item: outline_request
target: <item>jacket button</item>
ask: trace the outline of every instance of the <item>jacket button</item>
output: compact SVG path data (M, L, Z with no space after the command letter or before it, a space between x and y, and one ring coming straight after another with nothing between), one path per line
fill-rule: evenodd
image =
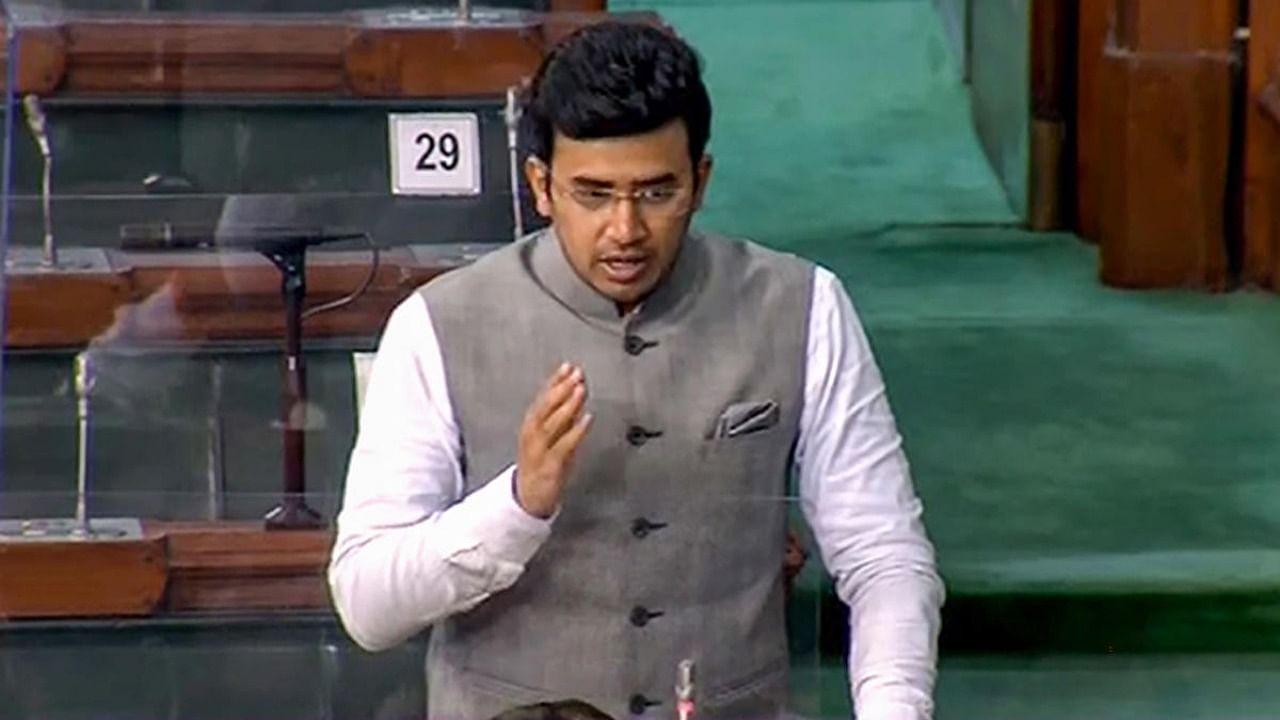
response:
M651 619L659 617L664 614L660 611L651 611L642 606L635 606L630 614L630 622L636 627L643 627L647 625Z
M662 433L659 431L651 431L639 426L630 426L626 433L627 442L633 446L638 447L642 446L651 438L659 437Z
M633 715L638 715L643 714L649 707L662 704L657 701L651 701L642 694L637 693L631 696L628 701L629 709Z
M645 518L641 517L633 520L631 531L634 537L638 539L644 539L653 531L666 527L667 523L658 523L652 522Z
M627 335L624 340L624 349L629 355L636 356L640 355L650 344L640 337L636 335Z

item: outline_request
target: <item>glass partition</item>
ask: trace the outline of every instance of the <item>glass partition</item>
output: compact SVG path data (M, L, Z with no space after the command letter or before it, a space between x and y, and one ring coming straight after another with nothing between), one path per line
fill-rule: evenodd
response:
M1061 128L1043 123L1031 57L1044 38L1028 5L949 0L798 2L532 0L392 3L374 0L6 0L0 223L4 348L0 356L0 720L426 718L432 693L427 650L454 626L439 621L373 652L342 621L327 574L344 511L368 378L394 313L419 291L547 229L538 190L581 207L659 208L685 188L530 184L521 92L546 56L575 29L613 17L671 28L699 51L713 107L708 151L715 161L691 222L698 237L734 236L823 267L852 300L846 330L872 354L832 375L885 385L863 404L842 397L836 415L886 402L894 417L861 424L899 435L945 591L933 701L935 718L1244 719L1271 717L1280 705L1277 613L1280 319L1274 295L1246 288L1212 294L1186 289L1122 292L1099 281L1100 248L1064 228L1032 232L1027 209L1044 198L1043 140ZM640 495L551 523L552 544L570 528L604 531L576 547L574 561L617 560L571 587L567 625L607 608L616 623L583 643L602 677L622 676L644 631L669 637L660 672L625 693L580 679L539 688L486 686L506 709L537 700L591 699L615 719L679 720L679 659L696 660L695 688L715 696L755 682L753 659L724 656L724 637L757 620L786 645L768 680L788 679L780 716L851 717L850 611L833 575L850 562L820 548L813 515L840 503L789 478L766 492L720 487L664 498L659 525L703 529L727 517L771 519L743 533L699 537L661 566L639 550L655 538ZM753 320L731 343L712 322L665 367L670 384L637 382L626 403L694 403L721 371L754 357L731 408L743 424L775 422L777 406L737 404L775 376L820 393L811 366L781 368L773 344L830 340L795 321ZM751 614L718 616L680 583L716 577L716 599L746 597L733 578L736 561L765 557L769 592ZM448 328L417 320L420 332L453 332L459 347L494 330L550 343L554 335L463 308ZM665 607L585 599L641 569L664 582ZM496 388L540 361L515 354L500 368L480 352L449 367L485 369ZM533 303L513 281L476 294L518 317ZM836 493L873 492L863 447ZM628 333L611 368L645 360L653 339ZM541 669L557 663L523 634L508 649ZM615 440L626 450L664 437L618 424ZM733 295L735 308L775 296L755 286ZM483 433L487 409L466 416L468 432ZM614 278L648 256L611 259ZM693 709L716 720L736 713L711 703ZM460 468L476 441L458 430ZM514 463L518 443L511 431L498 443ZM793 445L754 461L797 458ZM407 494L389 506L415 508L423 498ZM534 551L528 577L547 572ZM451 494L450 509L481 490ZM682 406L668 416L695 425ZM831 523L865 519L850 510Z
M540 226L518 184L521 157L514 145L514 90L537 66L552 26L562 31L595 19L590 13L542 13L526 7L338 8L300 3L217 9L12 2L7 5L16 53L9 134L6 369L4 465L8 492L38 494L73 487L82 455L95 492L132 498L133 512L244 519L266 510L219 499L262 493L288 482L331 496L338 491L353 429L351 352L372 349L390 308L418 285ZM182 506L201 493L200 508Z
M424 663L433 628L426 628L387 648L371 653L354 642L338 616L325 577L331 541L327 533L267 531L258 519L209 521L205 493L8 493L0 522L6 581L0 588L0 691L6 699L3 718L199 717L362 718L422 718L430 691ZM773 538L778 601L763 610L763 617L787 638L791 712L815 717L838 706L848 676L830 646L839 644L843 619L824 617L822 571L795 501L780 497L699 498L662 517L664 526L694 525L726 513L778 513L789 518L791 535ZM659 684L671 697L649 690L654 702L673 707L680 660L693 661L695 688L713 705L730 681L753 669L718 654L719 638L702 630L722 600L694 603L682 587L725 550L714 542L682 552L685 561L668 571L663 592L673 600L659 609L651 604L647 635L673 645L678 656ZM629 663L625 634L646 635L628 604L612 626L601 626L592 647L601 667ZM630 697L610 698L586 683L567 682L554 699L509 689L505 701L511 707L542 700L587 698L618 716ZM632 511L622 516L596 515L593 521L617 527L638 560L646 539L632 533ZM225 493L223 506L260 509L279 502L271 495ZM340 500L323 493L309 493L311 507L328 510ZM547 570L536 554L526 569L527 577L544 577ZM575 593L590 598L606 592L604 580L598 588L587 582ZM742 590L726 581L719 596L731 600ZM512 637L507 653L534 652ZM661 542L659 527L648 542ZM353 613L356 624L371 620ZM837 631L824 633L824 621Z

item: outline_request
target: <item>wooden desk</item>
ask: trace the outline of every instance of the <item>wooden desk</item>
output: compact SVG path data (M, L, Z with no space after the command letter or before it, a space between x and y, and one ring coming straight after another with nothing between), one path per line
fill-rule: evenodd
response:
M1262 2L1251 5L1251 36L1248 44L1244 174L1244 272L1246 281L1273 290L1280 289L1280 158L1280 9L1275 2Z
M256 340L280 338L284 329L279 272L264 258L252 252L220 253L190 252L137 253L106 251L109 268L102 271L10 274L7 280L8 317L5 340L7 349L79 348L94 340L118 340L134 344L187 343L226 340ZM365 294L345 309L308 318L303 326L306 337L376 337L392 308L416 288L442 272L469 261L491 246L416 246L382 250L377 274ZM340 299L357 289L368 274L371 253L363 251L316 251L308 253L308 306Z
M144 522L144 536L137 540L102 542L0 543L0 619L147 616L212 612L325 611L330 605L323 573L332 537L331 530L266 531L261 522ZM83 347L95 340L123 342L135 346L173 346L179 351L215 341L274 341L282 335L283 314L279 271L254 252L214 253L194 251L155 253L105 252L106 268L100 271L24 273L9 276L6 349L36 351ZM308 338L371 338L377 336L392 308L423 283L492 249L488 246L414 246L384 250L369 290L348 307L308 318L303 327ZM313 306L349 295L369 276L370 252L313 250L308 259L309 304Z
M653 13L604 13L601 0L576 0L553 3L553 13L504 13L497 22L485 22L482 15L470 24L443 22L431 25L368 21L361 12L296 18L285 15L196 16L174 19L141 13L117 13L107 17L72 12L64 21L22 28L15 88L21 94L199 94L242 93L360 97L454 97L501 93L532 74L550 47L578 27L613 16L656 23Z
M311 611L328 609L329 599L324 573L333 536L329 530L268 532L257 522L224 522L218 523L145 521L142 539L96 542L0 543L0 575L6 579L0 586L0 619L92 617L125 617L214 612Z

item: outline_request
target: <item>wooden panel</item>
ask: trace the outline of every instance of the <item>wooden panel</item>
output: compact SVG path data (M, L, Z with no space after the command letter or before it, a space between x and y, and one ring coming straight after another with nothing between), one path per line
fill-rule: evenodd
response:
M477 94L500 94L534 72L547 48L539 27L531 25L520 29L478 29L462 33L447 29L429 31L394 29L378 29L355 32L345 54L345 70L347 83L356 94L362 96L430 96L435 97ZM439 63L441 58L449 58L449 68L442 69Z
M5 347L11 349L81 345L105 332L115 322L117 310L128 306L134 299L127 277L116 272L90 275L54 274L12 275L5 277L7 310Z
M161 526L166 537L171 577L166 609L170 612L240 612L270 610L324 610L330 607L325 571L333 536L329 530L283 531L265 531L260 523L166 523Z
M1231 49L1238 18L1238 0L1115 0L1116 44L1120 47L1132 48L1154 53L1197 51L1227 51Z
M1038 0L1033 6L1031 20L1031 64L1032 110L1035 117L1048 120L1064 119L1069 99L1067 85L1068 72L1067 63L1070 57L1070 41L1072 34L1072 14L1067 0Z
M1075 225L1077 233L1087 240L1097 242L1101 233L1101 171L1104 161L1102 154L1102 127L1101 116L1106 98L1101 94L1103 65L1102 58L1113 12L1114 0L1079 0L1077 30L1076 98L1074 135L1075 145Z
M535 15L499 27L478 25L407 28L374 28L342 24L341 17L309 23L277 19L254 22L191 19L159 21L141 14L105 21L72 17L68 23L22 31L17 87L22 94L133 93L153 94L254 93L357 96L442 97L495 94L531 75L551 45L571 29L612 16L598 11L599 0L556 3L567 12ZM634 19L657 23L657 16L649 12L628 14Z
M67 52L65 39L58 28L39 28L23 29L18 44L18 65L16 69L15 85L23 93L30 92L45 94L51 92L62 82L66 68ZM4 72L7 58L0 56L0 72ZM0 33L7 32L5 23L0 20Z
M170 613L216 612L223 613L255 613L274 610L289 612L325 611L332 607L322 566L306 576L276 576L250 577L229 575L221 577L198 576L190 577L176 574L165 608Z
M103 616L144 616L152 614L159 606L165 589L166 573L163 539L149 533L146 538L138 541L19 543L0 543L0 619L49 618Z
M1035 230L1057 229L1063 226L1066 185L1064 175L1063 153L1067 135L1068 114L1072 101L1068 80L1069 70L1068 65L1073 46L1074 11L1069 0L1038 0L1032 6L1031 29L1031 90L1030 169L1028 195L1028 225Z
M93 339L144 343L279 338L284 332L279 272L264 259L250 254L232 256L200 253L136 254L113 251L115 271L104 273L12 275L7 281L8 318L5 341L8 348L79 347ZM307 337L369 337L377 335L393 307L421 284L463 261L459 258L420 261L407 249L384 251L374 282L361 298L343 309L306 318L303 329ZM358 252L311 253L307 275L309 307L343 297L356 290L367 275L369 255Z
M1104 101L1101 117L1101 208L1102 280L1111 285L1140 288L1190 286L1221 290L1228 285L1225 188L1229 163L1231 115L1231 40L1236 14L1235 0L1116 0L1116 41L1104 51L1100 94Z
M66 76L60 91L78 93L276 92L281 93L338 93L344 90L341 68L345 30L341 25L276 23L254 24L132 21L128 22L75 22L65 26L68 60Z
M1029 154L1030 171L1028 181L1028 228L1037 231L1047 231L1063 228L1065 221L1066 202L1064 195L1068 191L1064 179L1064 152L1067 140L1067 127L1064 121L1032 118L1030 127Z
M136 543L62 543L42 545L0 545L0 578L0 620L46 617L259 612L266 610L327 612L331 607L326 572L334 536L333 530L266 531L260 522L148 522L144 524L146 540ZM788 533L783 571L789 585L808 560L796 533Z
M1167 2L1147 0L1078 0L1077 104L1075 136L1075 207L1077 232L1089 241L1100 241L1102 234L1102 187L1109 160L1103 150L1104 134L1111 131L1103 122L1103 114L1112 98L1103 92L1104 83L1116 81L1105 76L1105 72L1121 67L1113 63L1104 63L1102 58L1109 34L1113 33L1116 47L1149 54L1167 53L1225 52L1230 48L1232 34L1237 20L1235 0L1171 0Z
M1110 51L1104 55L1105 130L1101 151L1106 160L1101 186L1102 278L1109 285L1134 288L1177 287L1225 288L1228 282L1224 220L1224 187L1227 179L1230 114L1230 62L1223 56L1149 56Z
M1246 116L1246 141L1244 174L1245 232L1244 271L1248 281L1272 289L1280 288L1280 2L1253 2L1250 12L1251 36L1249 46Z
M617 12L594 14L571 14L549 15L543 17L541 27L545 43L549 47L553 46L573 31L592 23L608 20L646 24L662 28L671 29L658 14L650 11L617 11Z
M549 7L550 12L580 12L603 11L607 9L607 0L551 0Z
M144 616L197 612L328 611L330 604L325 571L334 534L330 530L266 531L260 522L151 522L144 523L144 540L123 542L0 543L0 620L83 617Z

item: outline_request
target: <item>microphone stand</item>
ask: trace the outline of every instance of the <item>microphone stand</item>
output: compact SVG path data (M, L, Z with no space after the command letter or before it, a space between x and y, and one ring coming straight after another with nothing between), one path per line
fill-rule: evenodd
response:
M255 250L265 256L280 272L285 318L281 427L283 450L283 485L281 502L264 516L265 527L270 530L308 529L322 527L326 524L321 516L307 505L305 495L305 434L307 427L307 391L305 358L302 349L302 325L306 292L305 265L306 249L313 245L344 240L367 238L367 234L356 230L308 227L251 226L219 229L177 226L170 223L122 228L122 248L128 249L168 250L226 248L238 247Z
M39 99L35 94L28 94L23 99L23 107L29 129L37 145L43 162L41 192L44 229L42 265L46 268L58 267L59 261L58 250L53 236L51 203L52 181L52 152L47 127L47 121Z
M305 273L306 242L294 242L260 250L280 271L285 317L284 352L284 379L282 399L283 481L283 502L264 516L267 529L293 529L321 527L325 524L319 514L307 506L305 498L305 433L307 421L307 393L305 358L302 351L302 315L306 292Z

